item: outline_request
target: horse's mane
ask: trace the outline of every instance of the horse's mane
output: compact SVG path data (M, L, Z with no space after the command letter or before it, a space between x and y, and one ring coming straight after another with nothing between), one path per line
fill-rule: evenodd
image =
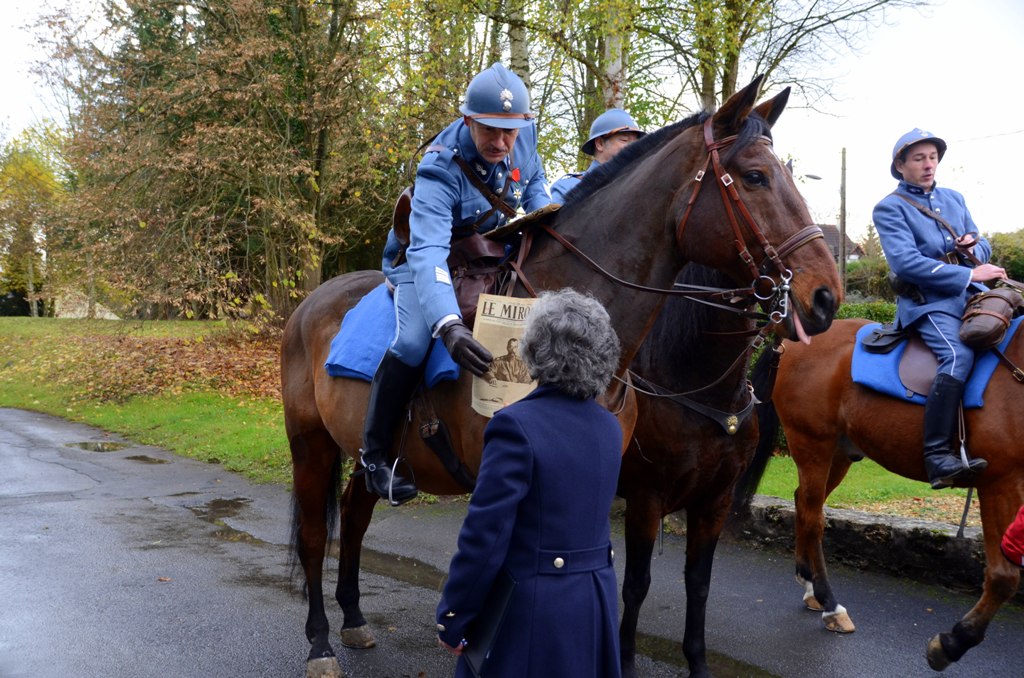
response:
M659 129L626 146L611 160L585 173L579 183L567 194L563 210L582 201L609 183L625 168L655 149L662 147L682 132L696 125L703 124L712 113L704 111ZM770 126L759 114L751 113L746 119L735 141L726 152L722 160L727 163L731 155L741 150L755 140L763 136L771 138Z
M706 330L736 331L753 322L737 316L723 318L721 309L684 298L671 297L664 305L658 317L634 359L634 366L643 375L656 361L661 379L667 374L674 374L684 378L703 367L715 369L707 360L709 343L717 340L708 337ZM677 282L690 285L730 289L734 286L734 281L720 271L695 263L688 263L677 278Z

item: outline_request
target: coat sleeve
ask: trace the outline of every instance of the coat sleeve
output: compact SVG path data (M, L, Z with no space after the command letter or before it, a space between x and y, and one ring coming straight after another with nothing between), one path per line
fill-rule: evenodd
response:
M461 316L447 265L452 234L453 213L460 201L461 192L458 179L450 173L448 165L439 158L432 162L423 162L418 168L410 220L410 243L406 253L416 292L428 326L432 328L439 319L450 314Z
M906 206L897 198L890 197L877 204L873 213L873 220L888 264L896 275L928 292L946 297L953 297L963 293L970 281L971 271L965 267L943 263L934 258L943 255L940 239L931 245L923 236L919 242L914 229L914 224L924 225L922 219L928 219L927 229L935 230L935 226L931 219L924 217L912 207Z
M459 535L457 551L451 562L449 573L436 614L440 638L450 645L458 645L465 636L466 627L479 612L507 555L519 504L528 492L533 469L533 452L531 444L520 422L509 411L496 413L485 432L485 444L480 471L467 514Z

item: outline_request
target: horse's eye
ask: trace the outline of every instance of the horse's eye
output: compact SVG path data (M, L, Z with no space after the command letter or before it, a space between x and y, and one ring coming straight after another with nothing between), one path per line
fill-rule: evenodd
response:
M769 183L768 178L763 172L753 170L744 174L744 180L748 185L755 186L768 186Z

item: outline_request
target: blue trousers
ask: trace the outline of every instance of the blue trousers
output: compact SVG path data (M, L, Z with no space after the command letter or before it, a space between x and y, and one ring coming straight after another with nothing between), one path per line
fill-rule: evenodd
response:
M966 381L973 367L975 355L974 350L961 342L959 338L959 332L962 322L960 318L947 313L933 312L922 317L914 325L925 343L931 348L939 362L938 374L947 374L962 382Z
M425 359L433 338L429 327L424 317L414 285L410 282L397 285L393 294L395 309L395 335L388 350L402 362L413 367L419 366Z

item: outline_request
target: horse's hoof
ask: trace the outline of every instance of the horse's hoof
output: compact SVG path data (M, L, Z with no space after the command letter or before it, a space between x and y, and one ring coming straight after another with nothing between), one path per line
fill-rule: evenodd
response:
M803 601L807 609L813 611L820 612L824 610L824 608L814 595L813 590L813 584L809 581L806 580L798 574L796 577L797 581L805 588L805 592L803 596Z
M950 661L943 648L940 639L940 635L936 634L929 642L926 652L926 658L930 667L936 671L942 671L950 665Z
M824 607L818 601L812 593L804 595L803 599L806 609L817 612L821 612L824 611Z
M853 633L855 630L855 626L843 605L837 605L835 611L830 613L823 611L822 618L826 630L837 633Z
M306 678L344 678L336 657L332 656L308 660L307 663Z
M348 648L355 649L367 649L375 647L376 643L375 639L367 624L357 627L341 629L340 634L342 645Z

